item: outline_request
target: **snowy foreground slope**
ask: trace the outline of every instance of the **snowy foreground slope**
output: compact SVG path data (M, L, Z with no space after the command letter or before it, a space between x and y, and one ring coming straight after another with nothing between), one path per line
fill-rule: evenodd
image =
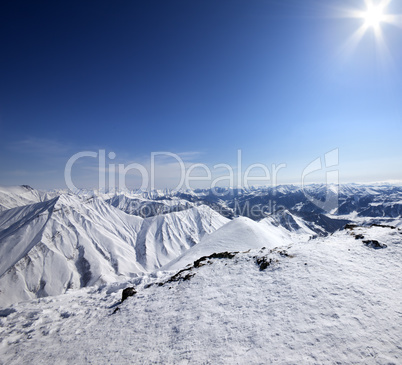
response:
M250 251L201 259L194 265L187 266L185 271L160 271L134 278L125 283L108 284L98 289L86 288L55 297L37 299L17 304L0 312L0 363L5 364L106 364L152 363L175 364L335 364L400 364L402 360L402 307L401 303L402 281L401 231L396 228L372 226L363 228L351 226L344 230L302 243L292 243L280 248L254 249L254 243L249 241ZM134 285L137 293L120 304L122 289ZM209 255L209 244L197 253L202 256ZM226 251L231 251L230 240L220 246ZM384 247L376 249L376 240Z

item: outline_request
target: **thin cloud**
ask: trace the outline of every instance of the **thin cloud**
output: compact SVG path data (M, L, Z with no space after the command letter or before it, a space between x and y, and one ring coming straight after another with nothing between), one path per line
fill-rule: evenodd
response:
M8 149L15 151L20 151L44 155L64 155L72 150L72 146L67 143L62 143L56 140L39 138L34 137L30 137L23 140L18 141L8 144Z

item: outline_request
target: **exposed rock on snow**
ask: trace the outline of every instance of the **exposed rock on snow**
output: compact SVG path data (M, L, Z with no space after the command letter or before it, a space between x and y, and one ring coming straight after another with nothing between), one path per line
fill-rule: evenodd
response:
M385 244L381 243L376 240L363 240L363 243L367 246L376 249L385 248L388 246Z
M121 302L125 301L128 297L134 296L136 293L136 291L134 287L127 287L129 288L125 288L122 293L122 297Z
M0 305L5 305L21 300L62 293L69 289L118 281L163 267L180 269L203 256L208 256L215 252L242 251L252 248L282 246L297 241L304 241L334 232L353 219L361 225L374 224L395 227L396 234L402 234L398 229L402 226L397 207L402 200L402 187L387 185L360 185L350 184L339 187L340 211L351 214L342 218L325 215L319 210L314 209L299 187L293 186L281 186L276 188L228 189L219 189L222 194L218 197L209 190L179 192L169 191L128 191L118 196L118 192L80 191L76 195L65 194L61 191L41 192L26 186L0 188L0 284L2 288L0 295ZM235 220L209 240L207 236L230 221L200 203L205 203L220 211L234 214L236 201L241 209L249 203L262 207L274 198L286 208L256 223L243 217ZM317 199L325 198L326 186L314 185L306 188L309 194ZM124 214L121 210L140 215L143 209L154 210L149 218ZM383 248L386 244L376 238L359 233L366 240L377 240ZM158 212L171 210L176 212L153 216ZM371 217L375 211L382 217ZM370 210L369 217L361 217Z
M400 303L402 262L399 233L389 228L369 227L357 229L388 244L387 250L370 250L344 230L330 236L292 245L284 250L261 249L238 253L232 258L207 258L180 275L195 274L188 280L176 280L160 286L177 272L159 272L135 278L127 282L107 285L100 289L86 288L63 295L16 304L8 315L1 318L0 337L0 359L7 364L35 363L52 364L62 361L66 363L102 363L125 364L129 362L167 364L189 363L194 364L265 364L269 363L290 364L364 364L398 364L402 356L400 333L402 322ZM137 293L134 300L126 300L112 317L123 288L135 286ZM258 256L275 263L261 271L256 262Z
M263 247L272 248L276 246L282 246L291 242L291 237L283 227L276 227L265 222L261 224L245 217L238 217L223 226L218 230L210 235L205 237L199 244L186 251L180 256L168 264L161 268L161 270L175 270L180 269L204 256L209 256L215 253L239 251L246 251L250 249L255 249Z
M398 364L402 356L400 338L402 323L400 304L402 261L401 253L402 223L391 203L401 198L401 188L351 186L340 188L341 207L349 216L337 217L308 211L309 204L300 194L300 188L281 186L277 192L282 202L297 209L297 215L291 208L257 222L241 216L230 222L208 207L199 205L204 199L211 206L232 210L231 199L236 196L245 204L249 198L262 205L273 191L263 189L237 190L227 199L214 199L207 191L134 193L128 196L149 205L174 207L180 199L189 200L191 208L145 219L127 214L105 202L111 194L87 192L77 195L61 194L46 200L29 187L19 187L14 195L9 192L0 196L0 223L0 303L4 308L0 310L0 364L108 363L125 364L134 361L139 363L244 364L278 363L283 364L307 363ZM368 205L382 217L359 217ZM318 198L326 194L321 185L310 192ZM124 300L135 292L135 300Z

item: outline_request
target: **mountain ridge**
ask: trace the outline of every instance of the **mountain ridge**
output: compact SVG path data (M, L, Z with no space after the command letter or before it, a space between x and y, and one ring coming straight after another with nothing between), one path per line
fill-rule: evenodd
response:
M172 213L145 219L127 214L96 198L80 198L74 195L65 194L51 200L4 211L0 213L0 251L0 285L3 289L0 295L0 305L6 305L13 302L39 296L54 295L62 293L71 288L78 288L90 285L99 285L153 270L180 254L192 244L224 224L227 220L207 207L195 207L187 212ZM148 250L142 250L137 238L142 235L148 235Z

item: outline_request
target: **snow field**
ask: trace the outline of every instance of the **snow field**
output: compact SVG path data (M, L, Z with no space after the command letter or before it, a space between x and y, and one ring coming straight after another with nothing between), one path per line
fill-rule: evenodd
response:
M38 363L115 364L131 363L152 364L158 363L169 364L293 364L298 363L399 364L402 358L401 333L402 323L401 300L401 282L402 262L400 241L395 240L391 229L375 230L366 229L365 235L374 234L389 246L385 249L375 250L366 246L345 230L328 237L295 244L274 251L257 249L237 254L234 258L205 260L203 265L188 271L194 275L190 279L147 287L148 283L164 283L176 272L159 272L145 275L126 283L108 285L98 290L89 288L73 291L61 296L30 301L14 305L1 319L0 356L4 364ZM119 304L122 288L133 285L137 288L136 295ZM262 272L256 262L256 257L272 258L272 263ZM121 309L112 314L117 307Z

